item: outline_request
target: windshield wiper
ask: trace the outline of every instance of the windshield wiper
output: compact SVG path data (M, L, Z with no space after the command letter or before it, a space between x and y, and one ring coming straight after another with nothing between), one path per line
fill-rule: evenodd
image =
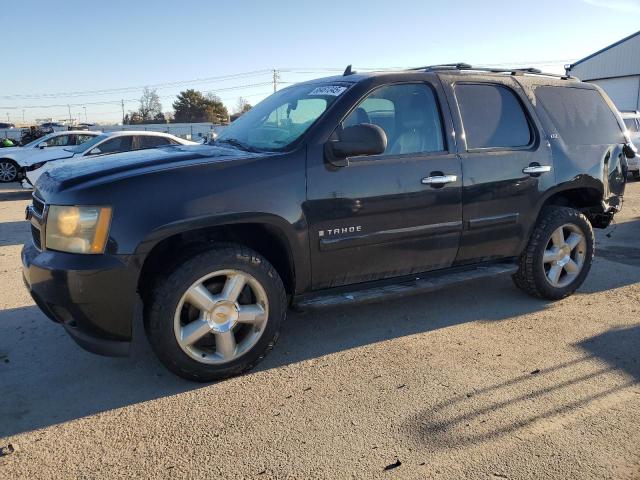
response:
M214 143L225 143L233 146L241 150L243 150L248 152L252 152L254 153L259 152L261 151L253 147L247 145L234 138L225 138L223 139L219 139Z

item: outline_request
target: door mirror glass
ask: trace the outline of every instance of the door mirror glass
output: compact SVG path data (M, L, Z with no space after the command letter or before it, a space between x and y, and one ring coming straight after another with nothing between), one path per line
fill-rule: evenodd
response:
M46 142L43 142L38 145L38 147L41 149L43 149L47 147L48 146Z
M363 123L344 128L338 135L338 139L330 142L331 149L334 156L340 159L364 155L378 155L385 152L387 145L387 138L383 129L376 125L367 123Z

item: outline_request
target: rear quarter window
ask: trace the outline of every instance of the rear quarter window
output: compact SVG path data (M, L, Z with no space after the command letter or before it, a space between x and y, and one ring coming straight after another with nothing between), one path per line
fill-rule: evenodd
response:
M536 88L535 93L536 98L550 117L559 135L565 143L576 145L599 145L621 143L625 142L622 130L615 116L598 90L581 88L544 86Z

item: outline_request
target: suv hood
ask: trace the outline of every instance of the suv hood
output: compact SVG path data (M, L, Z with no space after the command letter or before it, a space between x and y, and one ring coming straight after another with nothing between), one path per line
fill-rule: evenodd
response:
M37 181L36 189L41 192L61 190L89 181L97 181L144 174L165 169L175 168L202 163L221 162L256 158L261 156L274 155L270 153L252 153L239 150L232 147L227 147L204 145L177 145L124 153L99 156L71 158L46 164L43 168L43 173Z

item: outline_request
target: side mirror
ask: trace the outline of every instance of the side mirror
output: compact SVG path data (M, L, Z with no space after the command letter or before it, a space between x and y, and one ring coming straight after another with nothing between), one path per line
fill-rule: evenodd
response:
M628 159L634 159L638 151L634 144L632 143L626 143L623 147L623 152L625 156Z
M366 155L377 155L385 152L387 145L387 138L383 129L376 125L367 123L364 123L344 128L338 135L338 140L329 141L329 146L332 154L338 162L331 162L339 166L346 166L345 158Z
M37 146L41 149L43 149L47 147L48 146L46 142L44 142L40 144Z

